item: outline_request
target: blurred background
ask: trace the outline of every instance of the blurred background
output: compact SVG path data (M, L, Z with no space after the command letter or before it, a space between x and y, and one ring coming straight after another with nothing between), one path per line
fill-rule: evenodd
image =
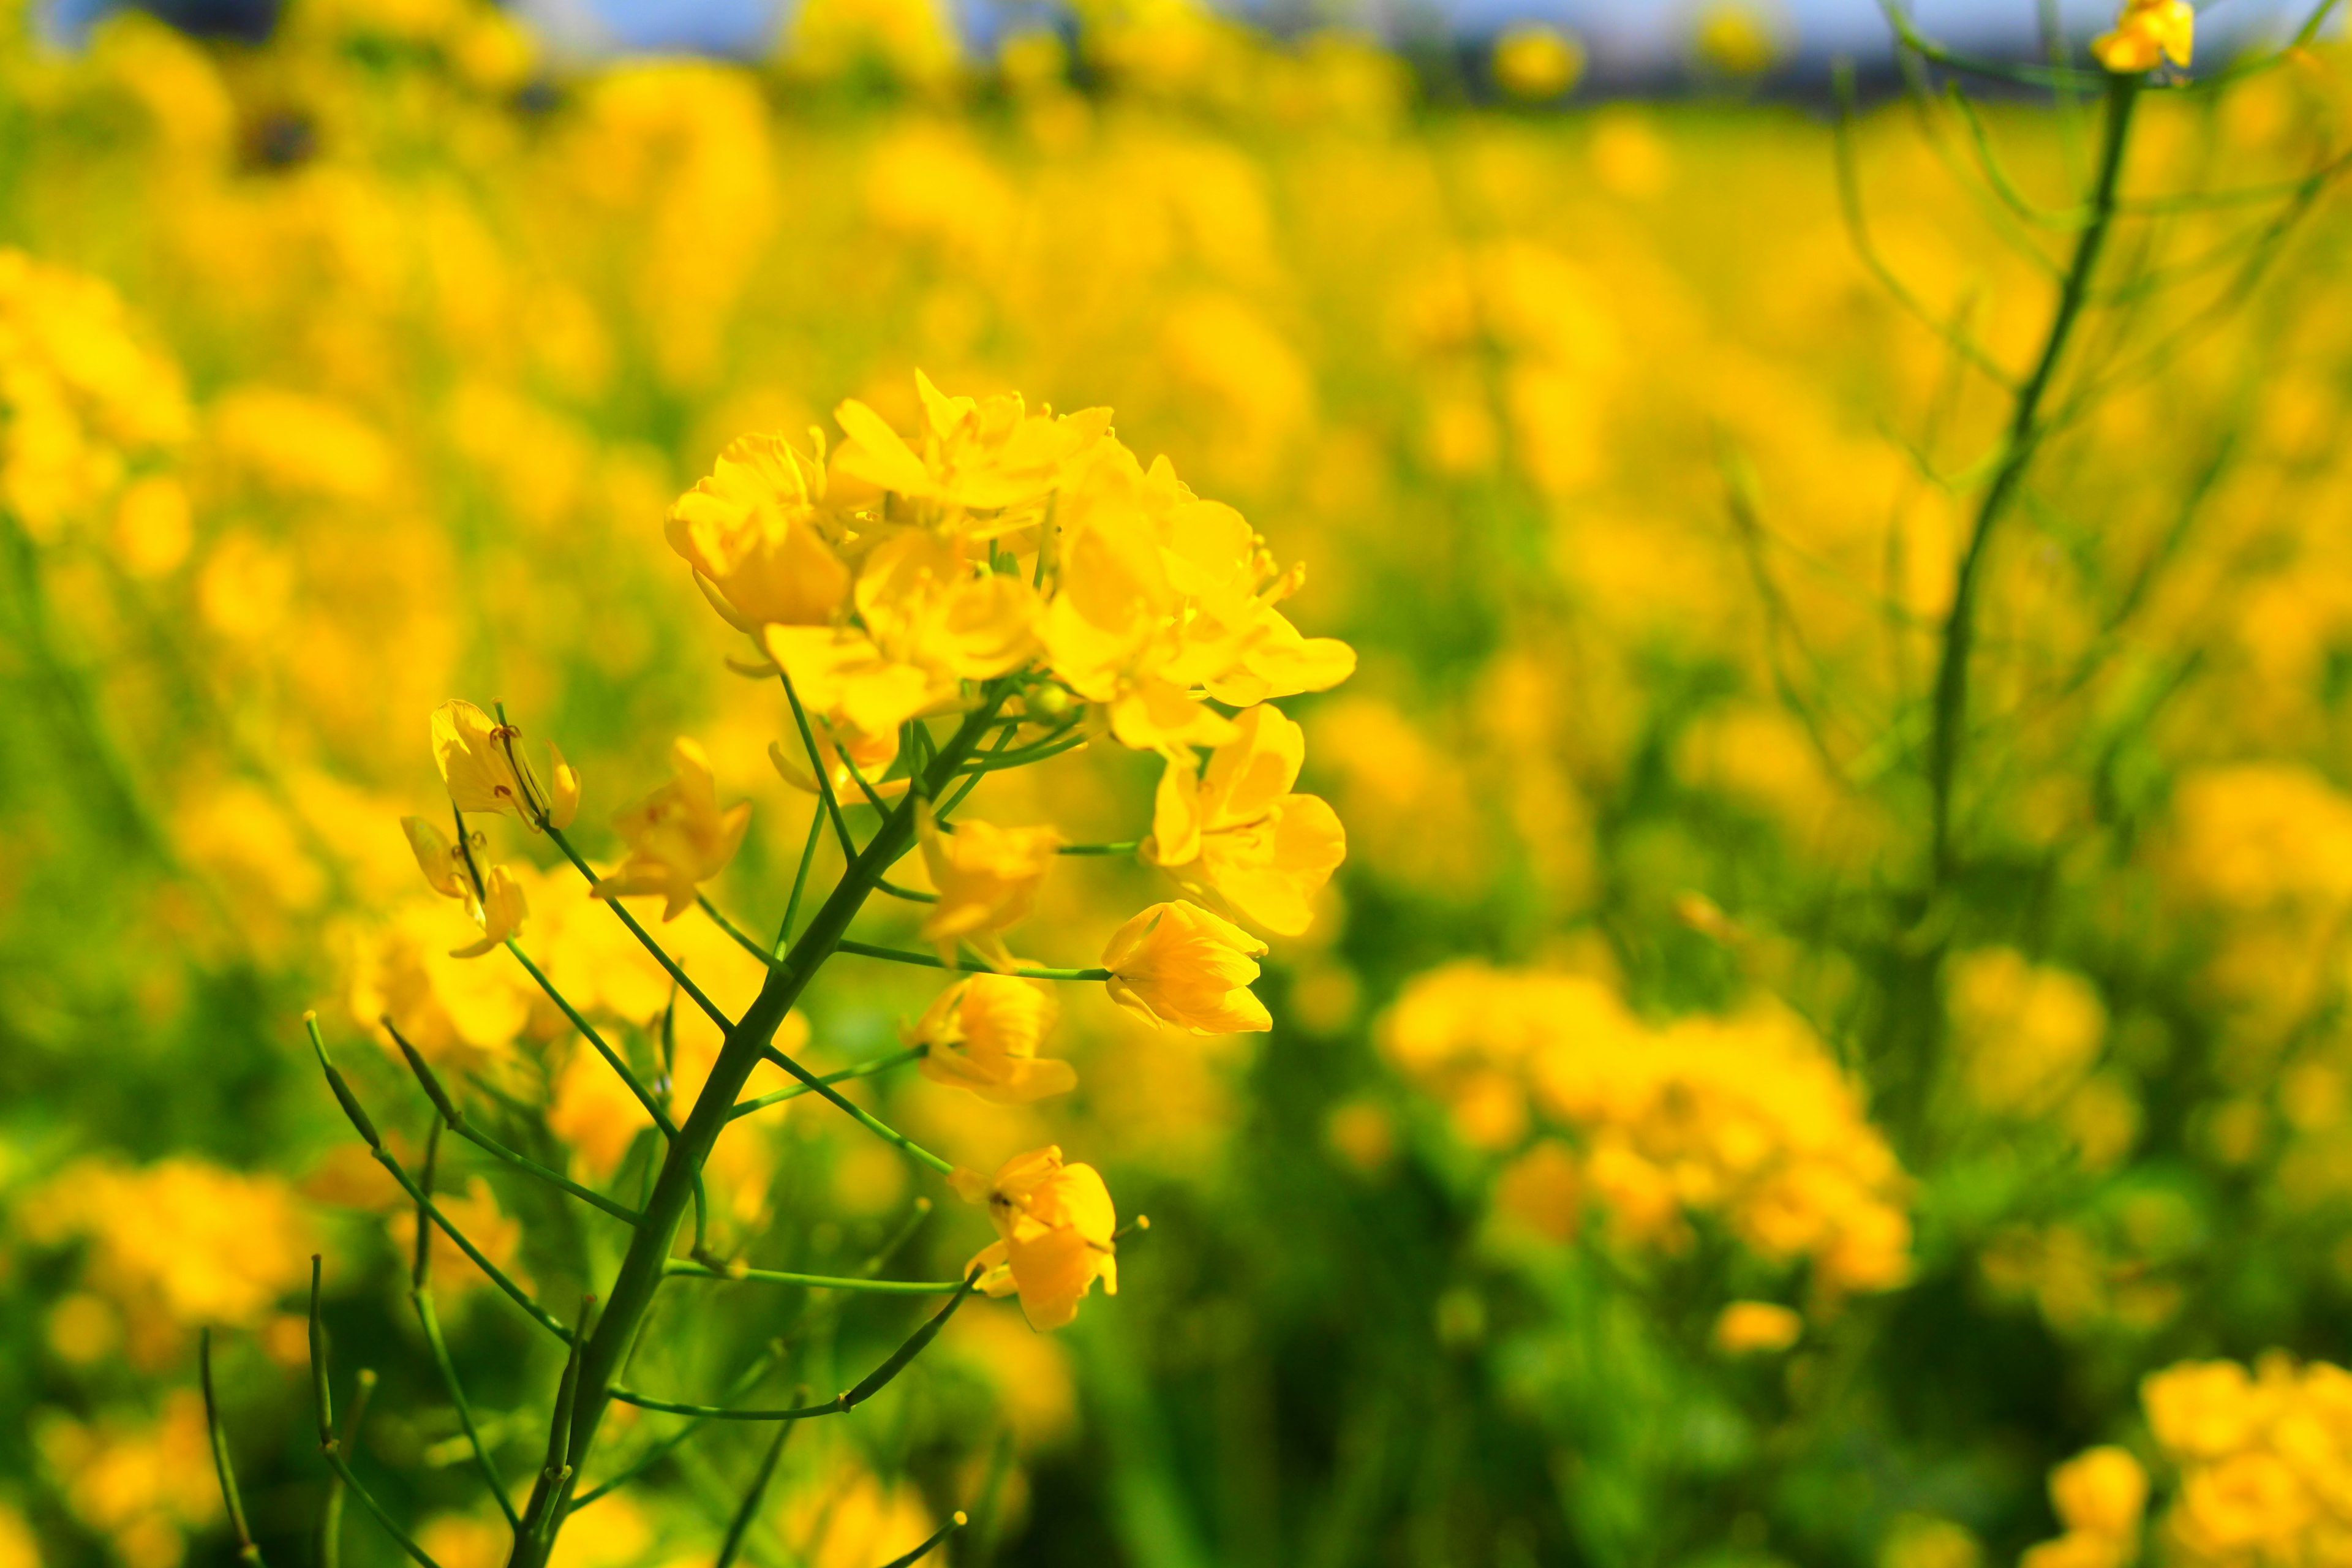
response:
M1271 1036L1156 1037L1075 990L1052 1048L1078 1066L1075 1096L1005 1110L909 1078L857 1092L965 1165L1058 1142L1154 1224L1123 1249L1120 1292L1053 1336L979 1304L883 1399L795 1437L745 1561L878 1568L959 1508L958 1564L1843 1564L2061 1568L2336 1563L2352 1527L2352 226L2334 181L2352 92L2334 28L2274 58L2300 15L2231 0L2199 16L2197 74L2139 104L2111 240L2018 501L1986 558L1951 855L1930 841L1935 676L1960 557L2085 216L2103 112L2096 80L1904 83L1875 11L1841 1L1223 12L1176 0L950 10L927 0L488 6L468 0L289 0L282 9L0 9L0 1567L232 1562L194 1384L195 1334L217 1333L225 1423L268 1563L315 1562L325 1478L304 1423L307 1257L323 1251L341 1394L362 1358L383 1375L353 1464L445 1568L502 1562L501 1537L404 1300L413 1221L352 1142L300 1040L306 1007L402 1148L423 1142L430 1110L372 1031L389 1011L537 1157L625 1186L648 1144L566 1028L508 968L445 958L450 907L421 886L397 818L440 809L425 718L446 696L499 699L585 771L587 852L691 735L753 823L718 901L772 921L811 815L765 758L786 725L661 539L664 510L738 433L821 426L846 395L911 428L917 366L947 389L1092 407L1309 569L1293 618L1360 651L1352 682L1290 706L1350 849L1314 929L1267 960ZM777 1268L953 1271L987 1229L841 1118L800 1101L714 1173L721 1237ZM912 1309L730 1287L648 1339L683 1388L722 1389L776 1335L814 1386L897 1344ZM564 1536L567 1568L710 1560L761 1435L700 1433ZM455 1250L434 1262L452 1349L509 1479L536 1467L557 1360ZM488 1254L553 1301L611 1268L614 1239L489 1162L445 1152L440 1183ZM510 823L499 852L540 862L529 939L631 1051L655 1049L666 986ZM1094 747L984 792L983 816L1120 841L1146 829L1157 763ZM805 1058L832 1068L886 1052L932 990L884 966L835 966L806 1004ZM1055 872L1023 949L1074 964L1166 885L1146 866L1102 858ZM1942 0L1916 16L1952 46L2080 68L2105 7ZM720 993L750 984L726 941L693 914L665 931ZM1826 62L1855 57L1877 107L1838 114ZM353 1510L343 1561L399 1560ZM671 1426L614 1425L615 1457ZM2095 1445L2134 1465L2061 1472Z

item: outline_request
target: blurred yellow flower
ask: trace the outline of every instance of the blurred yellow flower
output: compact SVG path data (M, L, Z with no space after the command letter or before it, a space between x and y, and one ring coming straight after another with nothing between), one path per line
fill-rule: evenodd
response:
M451 899L466 899L471 892L465 860L457 846L433 824L412 816L401 817L401 826L425 881L436 892Z
M1130 919L1111 936L1100 962L1111 973L1106 986L1112 999L1147 1021L1203 1035L1269 1030L1272 1016L1247 986L1261 973L1255 959L1268 952L1267 946L1228 921L1185 900L1155 904Z
M935 945L943 964L953 964L959 944L969 943L1000 971L1013 968L1013 960L1001 933L1031 913L1040 884L1065 840L1052 826L1004 828L979 821L961 821L950 831L940 829L928 800L917 805L918 837L923 860L939 897L921 925L921 937Z
M1239 715L1233 738L1214 751L1203 773L1196 774L1190 754L1170 756L1157 794L1152 835L1142 846L1143 858L1165 868L1191 890L1214 893L1245 920L1282 935L1301 935L1312 922L1312 901L1346 856L1345 832L1336 813L1317 796L1291 793L1305 757L1304 731L1270 705L1259 704Z
M502 1213L486 1180L473 1175L461 1193L444 1192L435 1197L435 1206L500 1271L528 1289L529 1276L523 1273L518 1260L523 1237L520 1220ZM491 1280L438 1225L433 1225L428 1243L429 1265L435 1288L444 1300L460 1299L472 1290L493 1286ZM386 1222L394 1249L404 1258L414 1255L417 1217L413 1203L393 1206Z
M1041 1331L1062 1327L1075 1319L1080 1302L1099 1278L1108 1294L1117 1294L1114 1208L1099 1174L1088 1164L1066 1164L1056 1145L1012 1157L991 1178L960 1168L949 1179L962 1198L984 1205L1000 1239L976 1255L967 1268L986 1270L981 1287L995 1297L1017 1292L1030 1326Z
M514 744L521 733L517 726L499 723L482 709L465 700L450 700L432 713L432 742L436 763L454 804L460 812L511 812L536 832L543 822L559 829L569 826L580 799L580 779L551 742L550 751L555 784L551 793L518 773Z
M714 776L702 746L681 736L670 749L674 779L614 816L614 827L629 848L622 864L595 885L596 896L608 899L656 893L665 899L664 921L674 921L697 900L700 884L718 875L732 860L748 827L751 806L745 801L721 811L718 805Z
M481 897L473 906L473 913L483 929L480 940L450 952L453 958L467 959L487 954L517 934L529 911L522 889L508 867L493 866L485 877Z
M986 1101L1015 1105L1066 1092L1076 1086L1076 1074L1067 1062L1037 1057L1039 1046L1059 1012L1051 990L1039 983L1002 975L980 973L947 988L914 1025L900 1031L906 1045L926 1048L919 1071L933 1082L970 1090Z
M1781 1304L1745 1300L1729 1303L1717 1318L1712 1337L1716 1348L1728 1355L1780 1352L1792 1347L1802 1334L1802 1321L1799 1314Z
M2196 13L2189 0L2126 0L2114 30L2095 39L2091 46L2094 56L2107 71L2125 75L2143 73L2168 60L2184 69L2191 63Z
M2128 1451L2113 1446L2092 1448L2052 1471L2049 1492L2058 1517L2070 1531L2096 1535L2127 1546L2136 1542L2145 1510L2149 1483L2144 1468Z
M2072 973L2032 963L2013 950L1996 947L1954 956L1948 978L1948 1005L1966 1089L1975 1104L1990 1111L2024 1116L2046 1114L2093 1067L2106 1032L2106 1009L2089 983Z
M882 800L894 800L906 791L911 781L905 777L885 781L878 776L898 758L899 731L893 727L869 736L838 730L824 713L809 716L824 774L837 801L863 799L856 775ZM792 745L771 742L769 758L781 777L792 787L813 796L821 794L817 779L805 764L805 749L796 742Z
M1542 24L1527 24L1506 28L1494 42L1490 65L1496 83L1509 96L1529 102L1556 99L1575 86L1583 75L1586 60L1584 48L1574 37Z

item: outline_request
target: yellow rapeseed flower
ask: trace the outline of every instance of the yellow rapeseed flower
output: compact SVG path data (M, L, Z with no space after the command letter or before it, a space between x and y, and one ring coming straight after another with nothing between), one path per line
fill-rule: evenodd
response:
M1107 1294L1117 1294L1114 1207L1099 1174L1088 1164L1065 1164L1059 1147L1050 1146L1012 1157L989 1179L969 1170L957 1170L949 1180L961 1197L985 1205L1000 1239L977 1254L967 1267L985 1269L981 1287L993 1297L1018 1292L1024 1313L1034 1329L1050 1330L1070 1323L1097 1278L1103 1281Z
M847 438L833 459L837 471L939 511L938 523L955 533L993 538L1036 521L1023 510L1043 501L1108 436L1112 411L1098 407L1059 417L1047 411L1030 415L1018 394L981 398L944 395L919 369L915 375L925 422L912 447L870 407L852 398L840 405L835 414Z
M516 934L528 913L527 900L522 889L508 867L493 866L485 876L481 896L473 905L471 911L481 926L483 934L477 942L451 951L450 957L463 959L483 956Z
M1346 856L1345 831L1336 813L1319 797L1291 792L1304 761L1304 730L1270 705L1260 704L1238 716L1234 737L1213 752L1204 773L1196 775L1189 754L1170 757L1156 798L1152 837L1141 847L1144 858L1165 868L1193 891L1211 890L1244 919L1281 935L1298 936L1312 923L1312 900Z
M457 846L433 824L411 815L401 819L401 825L423 877L433 890L446 898L462 899L469 896L470 888L464 858Z
M1717 1349L1729 1355L1779 1352L1791 1348L1801 1335L1803 1324L1800 1315L1785 1305L1744 1300L1728 1304L1718 1316L1712 1335Z
M2095 57L2106 70L2121 75L2137 74L2153 69L2165 60L2185 69L2191 62L2196 12L2189 0L2126 0L2114 30L2096 38L2090 47Z
M1036 982L996 974L979 974L958 983L942 993L914 1025L900 1031L906 1045L926 1048L919 1068L925 1078L946 1086L969 1089L982 1100L1000 1104L1020 1104L1066 1092L1076 1086L1076 1074L1067 1062L1037 1057L1038 1047L1059 1011L1052 991Z
M666 900L664 921L675 919L696 901L699 884L718 875L730 862L748 827L751 805L745 801L721 811L717 803L714 775L701 746L682 736L672 746L673 780L614 816L614 824L630 850L619 868L595 884L596 896L607 898L658 893Z
M720 453L711 472L672 505L664 532L671 548L694 568L698 583L719 613L739 630L755 634L763 624L825 626L848 595L851 578L826 534L822 510L825 482L822 458L806 459L778 435L750 435L736 439Z
M432 743L436 764L454 805L461 812L511 812L535 831L543 826L566 828L576 813L581 789L580 777L551 742L551 790L518 772L514 743L521 732L516 726L501 724L481 708L465 700L449 700L432 713Z
M1031 913L1039 886L1065 840L1052 826L1004 828L976 820L958 824L951 832L940 829L928 802L918 802L918 837L924 861L939 897L921 926L922 938L937 946L942 963L953 963L959 943L970 943L1000 970L1014 966L1001 933Z
M2127 1545L2137 1540L2148 1496L2148 1477L2138 1460L2126 1449L2110 1446L2093 1448L2053 1470L2049 1489L2056 1513L2069 1531L2096 1535Z
M1153 904L1116 931L1104 948L1101 963L1112 974L1106 986L1113 1000L1145 1019L1202 1036L1269 1030L1272 1016L1248 988L1261 972L1255 959L1268 952L1267 946L1228 921L1185 900Z

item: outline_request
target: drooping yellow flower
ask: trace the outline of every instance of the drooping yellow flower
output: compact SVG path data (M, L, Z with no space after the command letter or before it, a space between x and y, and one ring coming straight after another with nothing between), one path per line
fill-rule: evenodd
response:
M402 817L401 826L425 881L436 892L446 898L464 899L471 892L463 858L457 846L432 824L414 816Z
M960 1196L985 1205L1000 1239L977 1254L967 1267L986 1269L980 1287L994 1297L1018 1292L1024 1316L1034 1330L1051 1330L1069 1323L1097 1277L1108 1293L1116 1295L1115 1210L1100 1176L1089 1164L1065 1164L1059 1146L1049 1146L1011 1158L989 1179L961 1169L950 1177Z
M983 538L1000 535L1034 521L1017 510L1045 498L1108 435L1112 411L1097 407L1064 416L1029 413L1018 394L982 398L946 396L919 370L915 374L925 419L912 447L863 402L845 400L835 413L847 438L835 456L835 469L913 501L929 503L946 513L936 521L955 532Z
M551 742L549 747L554 785L549 790L519 772L513 745L521 733L517 726L501 724L479 707L464 700L450 700L433 712L432 741L436 762L454 804L460 812L511 812L536 832L543 824L561 829L569 826L580 802L581 780Z
M681 736L672 745L673 780L614 816L614 826L630 848L621 866L596 884L595 894L606 898L657 893L666 900L664 921L674 920L695 901L699 884L719 874L730 861L747 829L751 805L743 801L721 812L717 803L714 775L701 746Z
M919 1067L924 1077L943 1085L968 1089L982 1100L1000 1104L1020 1104L1066 1092L1076 1087L1076 1074L1067 1062L1037 1057L1038 1047L1057 1015L1058 1005L1049 989L1036 982L996 974L976 974L942 992L914 1026L901 1029L906 1045L927 1048Z
M481 897L471 908L484 932L478 942L451 951L452 958L472 958L486 954L516 934L528 913L527 900L520 884L507 866L493 866L485 876Z
M720 453L712 471L671 507L664 531L671 548L695 569L698 584L720 615L740 630L755 634L762 624L824 626L847 595L852 578L826 537L820 517L825 480L822 459L806 460L778 435L751 435L738 438Z
M1248 987L1261 972L1255 959L1268 952L1267 946L1236 926L1187 900L1179 900L1150 906L1118 930L1107 944L1100 963L1111 974L1106 987L1113 1000L1148 1020L1202 1036L1269 1030L1271 1016Z
M1013 961L1000 934L1030 913L1040 884L1064 840L1053 827L1003 828L978 820L961 823L950 832L940 829L927 801L918 805L918 837L924 861L939 897L921 927L922 937L935 945L943 963L952 963L958 943L970 943L999 969L1011 969Z
M1210 889L1246 920L1281 935L1299 935L1312 923L1312 900L1346 856L1345 831L1336 813L1321 798L1291 792L1304 760L1304 731L1272 706L1260 704L1238 716L1234 737L1213 754L1204 773L1196 775L1189 757L1170 757L1157 795L1152 836L1142 847L1143 857L1171 871L1190 889Z
M2153 69L2165 60L2185 69L2191 62L2196 12L2188 0L2126 0L2114 30L2095 39L2090 48L2104 68L2119 75L2139 74Z

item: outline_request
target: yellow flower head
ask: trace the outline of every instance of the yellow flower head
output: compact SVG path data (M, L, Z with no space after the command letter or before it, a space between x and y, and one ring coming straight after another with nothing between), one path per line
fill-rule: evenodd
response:
M666 900L664 920L674 920L695 901L700 883L719 874L732 858L747 829L751 805L744 801L722 812L717 805L714 776L701 746L681 736L672 746L673 780L615 816L614 825L630 849L618 869L597 883L594 893L604 898L658 893Z
M2094 56L2105 69L2117 74L2137 74L2154 69L2165 59L2184 69L2191 63L2195 13L2189 0L2126 0L2114 30L2095 39L2091 46Z
M753 435L738 438L721 452L711 473L673 504L664 531L671 548L695 569L698 583L719 614L740 630L754 634L762 624L825 625L848 595L851 575L824 535L820 509L825 489L822 459L806 460L777 435Z
M919 370L915 377L925 416L912 447L867 405L854 399L843 402L835 414L847 438L834 458L836 470L916 502L955 532L983 538L1002 535L1035 521L1019 510L1044 500L1108 435L1112 411L1097 407L1065 416L1029 413L1017 394L980 399L946 396Z
M927 1048L919 1068L926 1078L946 1086L969 1089L982 1100L1000 1104L1022 1104L1074 1089L1077 1076L1067 1062L1037 1057L1038 1047L1059 1010L1050 990L1035 982L995 974L979 974L961 982L942 993L912 1027L901 1029L906 1044Z
M451 958L477 958L495 949L518 932L529 911L523 889L507 866L495 866L485 875L481 898L472 905L472 911L484 931L480 940L450 952Z
M1068 1324L1097 1277L1108 1294L1117 1294L1114 1205L1098 1173L1088 1164L1065 1164L1058 1146L1049 1146L1010 1158L992 1178L961 1169L949 1178L961 1196L985 1205L1000 1240L978 1253L967 1267L985 1269L981 1287L995 1297L1018 1292L1024 1315L1032 1327L1044 1331Z
M432 741L436 762L454 805L462 812L511 812L535 831L543 826L568 827L580 802L581 780L552 743L549 746L553 784L550 789L519 769L514 745L520 732L517 726L500 724L478 706L463 700L450 700L432 715Z
M2070 1531L2097 1535L2117 1542L2128 1542L2137 1537L2147 1499L2148 1479L2139 1461L2125 1449L2110 1446L2095 1447L2052 1471L2049 1491L2056 1512Z
M937 946L943 963L953 963L957 944L969 942L1001 970L1013 966L1000 934L1032 912L1038 887L1064 840L1050 826L1009 829L977 821L961 823L950 834L938 827L928 801L918 805L918 834L922 855L939 898L923 923L921 936Z
M1247 986L1261 972L1255 959L1268 952L1267 946L1228 921L1185 900L1157 904L1139 913L1114 933L1103 951L1102 966L1111 972L1107 988L1113 1000L1148 1020L1202 1036L1266 1030L1273 1026L1270 1015Z
M1260 704L1238 717L1234 738L1214 752L1203 774L1196 776L1188 757L1171 756L1156 797L1153 834L1141 848L1144 858L1171 870L1188 886L1210 889L1244 919L1279 934L1298 935L1311 924L1313 899L1345 857L1345 832L1336 813L1318 796L1290 793L1304 760L1304 730L1269 705Z

